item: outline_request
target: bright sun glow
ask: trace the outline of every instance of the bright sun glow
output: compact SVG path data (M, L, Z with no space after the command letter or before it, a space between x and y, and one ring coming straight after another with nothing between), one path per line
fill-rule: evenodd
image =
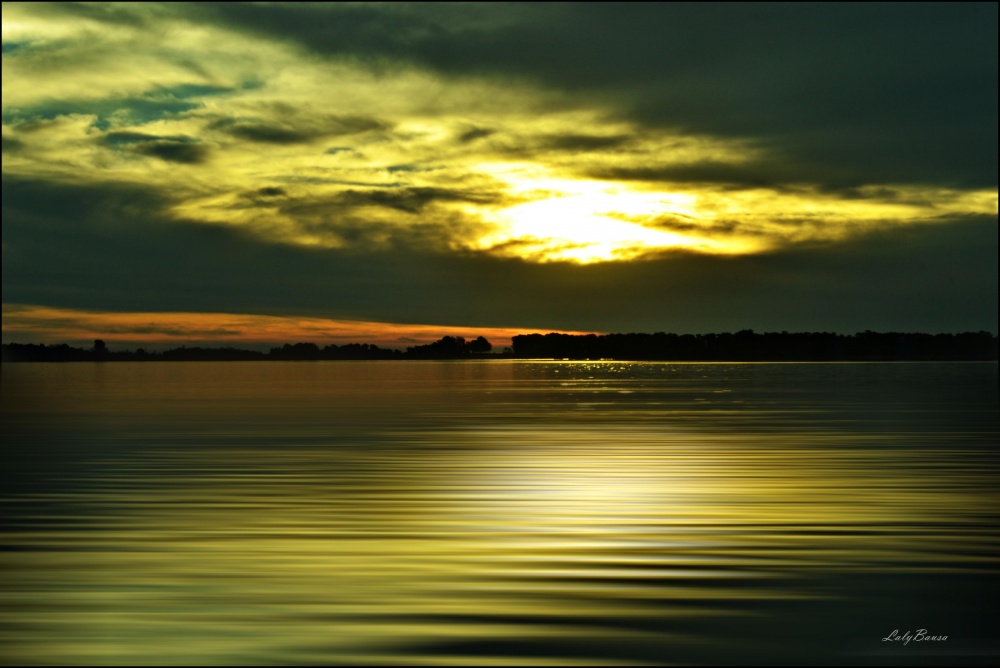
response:
M494 169L493 175L507 182L513 194L530 200L498 211L487 218L499 228L496 233L480 240L480 247L537 261L569 261L587 263L635 258L655 251L680 249L726 254L750 251L748 244L728 240L724 242L695 234L684 234L651 227L630 220L652 220L665 216L694 217L695 195L679 193L636 192L619 183L552 178L534 169Z

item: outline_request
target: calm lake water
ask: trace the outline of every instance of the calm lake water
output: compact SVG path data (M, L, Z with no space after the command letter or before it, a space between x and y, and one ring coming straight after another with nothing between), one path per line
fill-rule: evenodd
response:
M401 362L9 364L2 365L3 513L0 559L0 661L6 664L621 664L712 663L995 664L1000 658L1000 535L1000 425L996 363L846 364L708 364L492 361L488 362ZM947 640L882 641L891 634L920 636Z

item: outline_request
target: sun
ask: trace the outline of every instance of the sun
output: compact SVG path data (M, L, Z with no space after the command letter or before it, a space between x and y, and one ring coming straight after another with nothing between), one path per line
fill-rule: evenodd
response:
M691 194L635 191L621 183L551 177L537 169L513 169L491 170L493 176L505 180L512 196L520 201L511 206L487 213L483 216L494 225L495 232L479 240L480 249L539 262L568 261L583 264L632 259L657 252L672 249L723 254L747 252L746 244L710 238L706 235L671 231L643 223L668 216L697 219L696 196Z

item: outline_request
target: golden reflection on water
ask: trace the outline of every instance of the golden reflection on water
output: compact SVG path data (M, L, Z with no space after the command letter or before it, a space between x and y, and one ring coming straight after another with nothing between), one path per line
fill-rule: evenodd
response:
M715 365L504 363L315 363L88 365L4 365L3 419L9 449L3 542L2 662L75 663L661 664L670 662L871 661L887 648L879 640L896 627L936 625L955 639L944 650L992 660L998 551L996 365ZM888 659L905 663L942 657L910 647Z

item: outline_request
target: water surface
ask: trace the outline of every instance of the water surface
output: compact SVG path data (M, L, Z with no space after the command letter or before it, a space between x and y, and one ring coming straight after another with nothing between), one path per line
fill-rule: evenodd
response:
M997 364L699 364L492 361L488 362L332 362L3 364L4 515L0 564L0 658L4 663L217 664L616 664L717 663L994 664L998 657L1000 467ZM922 629L947 641L882 641Z

